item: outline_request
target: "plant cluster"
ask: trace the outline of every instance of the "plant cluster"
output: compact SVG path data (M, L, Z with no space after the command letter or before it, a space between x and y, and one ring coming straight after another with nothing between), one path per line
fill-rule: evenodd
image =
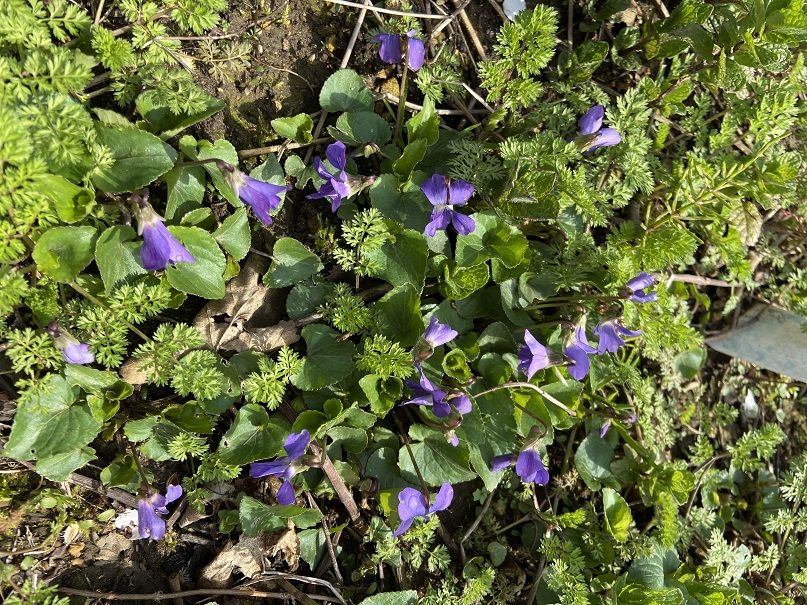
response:
M700 328L727 321L747 293L803 313L807 288L804 248L807 153L803 141L807 10L799 0L682 1L664 16L614 1L584 4L579 43L558 44L559 11L545 4L521 13L499 31L494 56L475 73L492 111L467 129L443 120L436 106L449 98L461 105L457 56L448 49L429 57L426 37L411 18L374 33L381 60L402 70L399 109L385 111L358 72L342 68L326 79L318 97L332 140L309 166L298 155L267 155L247 173L230 141L196 139L187 130L223 107L196 85L177 34L200 34L218 24L225 2L119 0L123 30L109 30L71 3L11 0L0 13L0 247L0 333L17 388L16 413L2 453L59 482L96 460L104 487L129 489L139 504L115 522L134 539L161 540L179 531L165 520L180 498L216 516L209 530L251 536L291 531L312 574L333 546L322 503L354 527L355 549L340 548L339 562L351 572L344 593L356 601L386 588L376 570L394 568L403 590L367 597L366 603L676 603L798 603L807 579L807 477L803 455L781 462L789 430L782 410L798 402L799 393L783 387L757 387L770 400L763 413L739 419L737 390L748 387L742 365L715 391L706 379ZM290 204L310 204L322 213L317 233L283 233L276 216ZM272 122L275 131L302 146L312 142L313 120L301 114ZM284 318L272 327L250 323L267 293L283 291ZM101 76L124 112L95 106L86 88ZM697 288L682 273L735 285L730 296ZM24 584L18 602L57 602L52 590ZM261 233L272 237L269 267L253 275ZM416 87L423 103L408 116L405 103ZM240 486L238 495L222 497L221 484ZM424 579L417 587L400 569Z

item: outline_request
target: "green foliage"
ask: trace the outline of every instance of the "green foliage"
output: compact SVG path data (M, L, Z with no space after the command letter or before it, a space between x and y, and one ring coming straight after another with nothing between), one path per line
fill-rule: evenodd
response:
M282 347L278 354L278 360L274 361L266 357L261 357L258 361L259 371L251 373L243 382L242 386L246 400L250 402L263 403L271 410L276 409L282 401L286 391L286 386L292 376L300 371L302 367L302 362L297 353L286 347Z
M382 269L381 265L372 257L372 253L380 249L391 238L381 213L375 208L370 208L359 213L342 226L342 236L348 247L336 247L332 253L337 264L344 270L363 276L376 274Z
M384 334L375 334L364 339L362 351L357 355L357 367L365 372L379 376L384 380L391 377L406 378L413 373L411 354L397 343L390 341Z
M506 109L517 109L529 107L536 101L541 91L541 86L536 77L549 62L555 51L555 38L558 18L556 10L540 4L534 11L522 11L513 22L505 24L497 36L497 43L494 48L499 57L496 61L484 63L479 67L483 86L488 90L489 101L500 101Z
M249 170L250 178L291 186L272 213L282 219L267 229L256 223L234 168L245 153L226 140L205 141L181 132L226 107L202 91L200 73L230 90L234 82L257 77L263 29L293 25L294 2L248 31L228 31L221 14L246 19L226 0L110 0L98 18L66 0L7 0L0 12L0 335L18 395L4 455L33 464L44 478L61 482L98 456L104 484L140 493L162 481L182 481L188 503L202 513L218 512L220 533L272 534L277 566L301 556L302 574L317 575L323 561L340 569L356 603L427 603L691 603L796 602L798 583L807 581L807 494L802 393L755 368L706 355L702 338L733 326L751 298L800 312L807 310L805 111L807 16L802 2L679 2L671 11L610 1L574 5L568 24L556 9L541 4L502 27L478 72L451 34L459 18L428 37L429 59L418 72L406 72L426 97L412 117L370 89L364 74L341 68L318 91L327 133L348 145L344 182L352 189L336 214L309 203L300 221L294 220L317 170L291 155L282 167L273 155ZM193 259L150 272L143 264L143 224L135 205L146 197ZM427 237L425 226L447 208L420 188L435 173L474 185L468 204L451 208L473 221L474 230L461 236L453 224ZM398 499L406 487L431 497L448 482L457 498L448 511L421 515L401 539L392 539ZM314 143L313 108L293 116L269 115L270 133L301 145ZM573 377L584 365L568 347L581 334L603 347L608 324L642 332L585 359L592 365L581 381ZM524 469L492 471L494 456L519 455L534 447L550 475L547 485L523 482ZM605 108L602 126L619 131L620 143L602 148L578 120L595 104ZM66 364L54 323L90 348L93 364ZM525 377L525 329L547 349L545 364ZM642 271L653 273L656 301L640 303L626 284ZM298 457L285 448L289 434L307 429L314 439ZM423 336L430 317L454 330L437 346ZM50 602L52 593L17 582L20 602ZM244 465L275 460L270 476L246 480ZM385 32L423 32L411 16L388 23ZM296 489L294 505L275 504L280 480ZM249 136L264 130L231 108L228 114ZM253 255L272 257L260 284ZM414 591L393 590L406 576L423 583ZM422 373L434 387L414 389L407 380ZM234 336L227 344L214 336L223 325ZM474 81L488 94L485 102L472 91ZM68 508L58 493L48 506Z
M360 297L354 295L346 284L337 284L333 292L325 296L325 304L319 310L323 315L337 330L347 333L360 333L370 325L372 318L371 311Z
M152 336L152 340L141 345L134 351L133 357L137 360L139 368L147 375L149 381L159 385L167 384L181 355L191 349L201 347L204 343L202 336L195 328L182 324L171 325L167 324L161 324ZM187 367L187 383L193 383L193 367Z

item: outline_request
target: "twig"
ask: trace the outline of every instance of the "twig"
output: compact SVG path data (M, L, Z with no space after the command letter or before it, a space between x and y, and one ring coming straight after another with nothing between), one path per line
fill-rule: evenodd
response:
M310 507L320 512L322 525L326 542L326 546L335 577L340 584L344 584L343 578L339 570L335 550L330 535L330 529L325 518L312 495L308 492L306 492Z
M567 42L570 50L572 50L574 45L573 35L574 33L574 0L568 0L567 11Z
M494 10L502 19L504 23L508 23L509 21L500 4L497 0L488 0L489 3Z
M460 9L459 16L464 25L467 32L470 37L475 48L480 57L483 61L487 60L486 54L483 46L469 17L464 9ZM459 0L453 0L454 4L458 6L460 4Z
M722 280L704 277L696 275L686 274L673 274L668 278L670 282L681 282L692 283L697 285L733 288L742 286L740 284L733 284Z
M270 153L275 153L284 150L296 149L333 141L333 137L322 137L312 139L309 143L304 143L288 142L264 147L241 150L238 151L238 156L241 158L253 157Z
M439 24L434 29L429 35L429 39L432 40L446 27L451 24L456 17L469 5L471 0L466 0L456 8L454 12L449 15Z
M526 382L510 382L489 389L473 396L475 399L497 391L512 388L529 388L539 393L546 399L562 409L572 416L577 416L576 412L536 385Z
M350 518L353 523L357 524L362 531L366 528L366 524L361 517L359 509L352 494L325 451L317 443L312 443L310 447L314 455L319 458L322 471L326 474L338 496L347 510Z
M494 109L475 91L469 86L466 83L462 82L462 86L490 113L494 113ZM468 108L469 113L472 111Z
M319 578L306 576L285 572L270 571L263 572L262 577L269 578L284 578L293 580L304 583L320 586L327 588L331 591L338 602L343 605L347 605L344 599L332 584L326 580ZM258 578L242 585L245 587L264 581L260 578Z
M94 20L94 24L97 26L100 23L105 3L105 0L100 0L100 1L97 8L96 13Z
M385 92L376 96L377 100L385 99L396 104L400 104L401 100L399 97L390 93ZM442 109L438 108L434 110L437 115L465 115L465 112L460 110L448 109ZM407 101L406 106L409 110L419 111L423 109L423 106ZM487 110L468 110L472 113L483 114L489 113Z
M303 593L293 585L289 581L281 578L278 582L289 594L291 596L300 602L304 605L314 605L315 603L307 594Z
M340 65L340 69L346 68L351 56L367 13L369 6L372 6L370 0L365 0L364 4L356 5L362 8L359 14ZM327 111L323 110L313 132L313 139L318 138L323 129L328 115ZM313 147L309 147L303 162L307 165L313 153Z
M197 589L166 593L142 593L138 594L106 593L68 588L59 586L57 590L62 593L90 598L110 600L134 600L155 601L168 600L180 597L205 596L235 596L245 598L269 598L287 601L290 597L289 593L271 592L251 590L227 589ZM306 595L310 600L336 603L340 602L337 598L323 595Z
M369 2L363 4L346 0L325 0L328 2L335 4L363 9L363 11L369 10L370 11L379 14L388 14L397 16L418 18L427 19L444 19L445 16L422 13L416 13L376 7Z
M492 502L492 500L495 494L495 489L490 492L483 505L482 509L471 525L461 538L459 544L461 559L464 566L467 561L466 552L465 554L464 544L478 527L489 508Z

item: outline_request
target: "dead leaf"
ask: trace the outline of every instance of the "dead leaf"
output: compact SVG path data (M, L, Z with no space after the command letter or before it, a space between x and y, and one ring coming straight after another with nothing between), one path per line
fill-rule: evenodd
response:
M116 561L120 560L121 556L133 547L132 541L119 533L115 532L102 536L95 542L98 552L95 558L100 561Z
M296 570L299 565L300 555L300 542L295 530L292 527L281 534L275 534L272 538L277 537L276 541L270 548L269 552L271 556L276 557L280 554L292 571Z
M232 585L232 575L236 570L246 577L251 578L261 575L263 571L263 537L249 537L241 536L238 543L228 543L212 562L202 569L199 579L199 588L226 588Z
M283 290L267 288L260 280L265 270L262 266L262 261L254 256L248 258L237 277L227 284L225 295L222 299L208 302L194 320L194 326L201 331L207 341L214 349L240 352L248 350L267 352L300 340L295 323L290 321L281 321L274 323L285 310Z

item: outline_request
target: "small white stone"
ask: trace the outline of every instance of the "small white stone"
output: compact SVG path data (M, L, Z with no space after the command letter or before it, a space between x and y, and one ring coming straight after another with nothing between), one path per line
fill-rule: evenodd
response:
M511 21L515 19L518 14L522 11L526 9L526 4L525 0L503 0L503 10L505 14Z
M759 407L752 391L748 390L744 401L741 406L742 415L748 420L755 420L759 415Z
M135 509L126 509L125 511L117 516L114 521L115 528L122 531L131 530L132 540L140 539L138 524L138 511Z

